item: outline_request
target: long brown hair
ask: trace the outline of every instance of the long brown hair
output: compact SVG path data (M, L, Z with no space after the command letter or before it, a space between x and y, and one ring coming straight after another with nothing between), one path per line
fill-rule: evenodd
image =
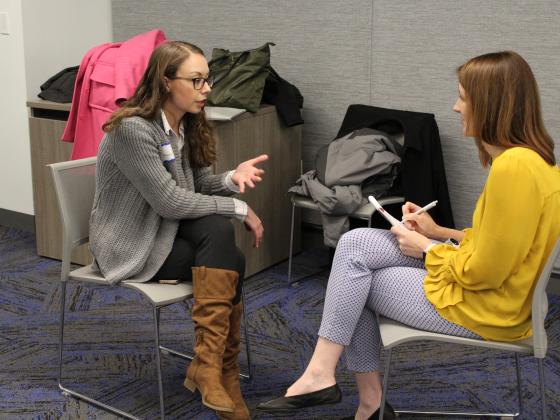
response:
M468 128L475 138L479 153L480 160L483 166L487 166L492 159L482 145L482 141L488 144L506 148L518 146L534 150L550 165L555 165L554 143L544 126L541 111L540 98L537 84L530 66L520 55L511 50L481 55L473 58L457 68L459 82L465 91L467 104L470 108L471 115Z
M169 41L160 45L153 51L146 69L132 97L123 103L121 108L114 112L102 127L105 132L112 132L124 118L138 116L150 120L155 119L169 96L165 83L165 77L170 78L174 77L182 63L192 54L204 55L200 48L192 44L181 41ZM186 143L188 150L189 161L192 167L203 167L211 165L216 159L215 137L203 111L197 114L186 113L183 119Z

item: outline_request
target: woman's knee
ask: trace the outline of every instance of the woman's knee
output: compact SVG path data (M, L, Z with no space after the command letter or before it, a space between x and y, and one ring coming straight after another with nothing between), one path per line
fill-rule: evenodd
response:
M356 228L345 233L341 238L337 246L346 249L362 250L370 252L376 249L392 249L394 246L394 235L389 231L381 229L369 228Z
M347 251L358 250L364 246L364 235L367 231L372 229L360 228L355 229L351 230L342 235L337 245L337 251Z

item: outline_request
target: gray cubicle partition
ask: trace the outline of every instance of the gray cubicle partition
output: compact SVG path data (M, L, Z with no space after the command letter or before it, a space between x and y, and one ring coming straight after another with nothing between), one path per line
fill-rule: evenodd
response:
M336 0L187 1L175 0L152 2L137 0L112 0L114 39L118 41L156 27L162 28L169 38L182 39L196 43L210 55L212 47L225 47L233 50L255 47L269 40L277 44L272 50L273 64L280 74L300 88L305 98L303 144L304 170L311 166L316 150L336 134L348 104L357 103L435 113L440 128L448 181L456 224L461 227L470 225L472 212L487 173L480 168L473 142L462 137L459 119L452 111L457 89L454 69L469 57L487 52L508 49L516 50L529 61L540 84L545 121L550 132L560 147L560 46L560 33L557 29L560 18L560 2L553 0L542 1L482 0L455 1L451 0L355 0L343 2Z

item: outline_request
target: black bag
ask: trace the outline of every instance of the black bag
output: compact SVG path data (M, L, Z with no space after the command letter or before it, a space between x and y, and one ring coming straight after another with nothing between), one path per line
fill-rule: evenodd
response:
M209 105L239 108L245 109L251 112L256 112L260 105L266 80L269 74L270 62L270 45L276 45L269 42L258 48L233 53L225 49L214 48L212 54L212 59L209 63L210 74L214 76L214 84L208 98Z
M50 78L40 86L41 92L37 95L42 99L60 103L70 103L72 99L75 82L79 67L78 65L73 67L69 67L62 70Z
M289 127L304 123L301 113L301 109L303 105L303 97L298 88L281 77L278 74L272 67L269 67L269 74L265 84L262 101L276 106L277 111L280 117L287 127Z

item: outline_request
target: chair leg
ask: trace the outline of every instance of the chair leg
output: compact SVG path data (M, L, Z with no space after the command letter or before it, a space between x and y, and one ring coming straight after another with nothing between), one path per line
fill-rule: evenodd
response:
M288 283L292 285L292 279L291 281L292 273L292 265L293 243L294 236L295 214L295 203L292 203L291 223L290 236L289 256L288 263Z
M317 274L323 273L326 269L322 268L316 273L310 274L297 279L292 279L292 274L293 252L293 247L295 224L295 212L296 206L294 202L292 202L291 229L290 227L290 244L288 260L288 284L293 287L298 287L299 283L309 278L311 278ZM328 268L330 270L330 263Z
M159 307L153 307L154 326L155 346L155 352L157 372L158 386L159 390L160 408L160 414L162 419L166 418L165 417L165 409L164 402L163 385L161 369L160 344L159 346L159 320L160 312Z
M246 379L252 379L252 366L250 346L250 342L247 328L248 322L247 324L246 309L246 303L244 287L242 287L243 317L243 325L245 338L246 358L247 356L248 374L240 373L240 376Z
M67 282L63 281L61 287L61 301L60 314L59 337L59 362L58 381L58 385L63 395L80 399L107 411L131 420L141 420L138 418L129 413L90 397L73 390L62 385L63 369L63 340L64 332L65 310L65 303Z
M519 410L517 414L517 415L521 415L521 414L523 410L522 395L521 386L521 373L519 359L519 355L518 353L514 353L515 357L516 369L517 384L518 398L518 404Z
M539 374L541 405L541 409L542 419L545 420L547 419L546 401L545 396L545 387L544 364L544 359L542 358L538 358L538 368Z
M385 368L383 375L383 387L381 399L379 415L378 418L383 420L387 392L387 388L389 380L390 364L391 360L392 350L388 348L385 353L386 357Z
M63 353L63 338L64 330L65 310L65 306L66 288L67 282L63 280L61 287L61 305L60 309L59 340L59 358L58 381L58 385L62 390L62 383Z

